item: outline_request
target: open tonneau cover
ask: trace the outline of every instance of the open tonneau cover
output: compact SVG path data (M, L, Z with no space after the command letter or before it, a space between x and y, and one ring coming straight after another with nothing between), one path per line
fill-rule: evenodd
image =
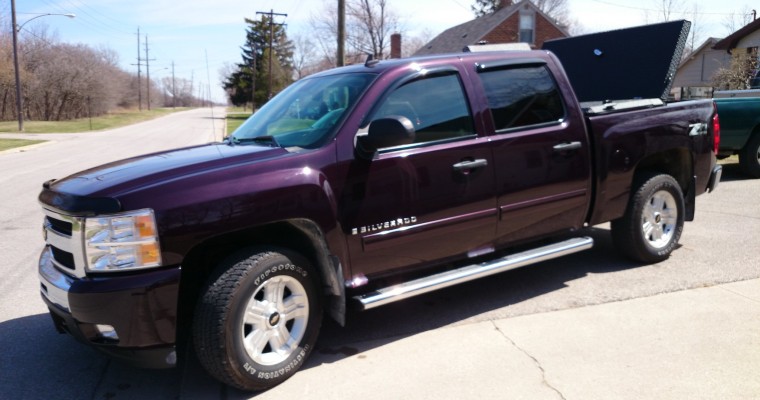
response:
M544 43L543 49L552 51L561 61L579 101L584 105L589 104L587 111L613 111L605 103L612 101L625 108L623 100L656 99L667 100L675 73L681 58L691 24L689 21L681 20L548 41Z

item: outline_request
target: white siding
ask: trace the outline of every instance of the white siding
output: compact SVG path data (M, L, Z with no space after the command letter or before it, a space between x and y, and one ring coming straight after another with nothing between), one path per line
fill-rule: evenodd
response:
M695 54L685 63L678 69L674 80L673 87L689 87L712 86L712 76L718 69L724 66L728 66L730 62L730 55L722 50L715 50L708 47Z
M737 47L740 48L756 47L760 47L760 29L748 35L743 38L737 43Z

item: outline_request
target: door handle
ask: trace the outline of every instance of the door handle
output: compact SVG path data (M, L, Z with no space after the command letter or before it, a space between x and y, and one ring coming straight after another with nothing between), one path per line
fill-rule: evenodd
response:
M558 144L552 147L555 152L563 152L567 151L580 149L582 147L581 142L577 141L573 141L575 142L566 142Z
M477 159L473 160L468 160L462 161L453 165L455 171L465 172L471 170L484 167L488 164L486 159Z

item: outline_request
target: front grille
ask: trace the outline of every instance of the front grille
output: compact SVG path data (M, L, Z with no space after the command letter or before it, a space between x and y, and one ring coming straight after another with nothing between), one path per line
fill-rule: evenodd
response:
M75 270L76 267L73 254L69 252L59 249L54 246L50 246L53 256L54 260L60 265L71 270Z
M60 233L69 236L73 235L72 234L73 227L72 223L47 216L46 219L47 223L56 231Z
M84 218L66 215L43 207L43 212L45 216L44 226L46 243L50 250L50 253L58 270L67 275L82 278L86 276L85 267L85 252L83 238Z

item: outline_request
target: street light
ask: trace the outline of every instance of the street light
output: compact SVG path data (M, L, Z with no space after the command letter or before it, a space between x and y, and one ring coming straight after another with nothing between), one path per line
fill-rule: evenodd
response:
M18 39L17 37L24 25L37 18L56 15L63 16L70 18L75 18L75 14L66 14L48 13L37 15L20 25L17 24L15 5L15 0L11 0L12 16L12 29L13 27L12 37L14 66L16 89L16 101L19 129L18 127L19 132L24 130L23 123L23 117L22 100L20 76L20 72L18 58Z

